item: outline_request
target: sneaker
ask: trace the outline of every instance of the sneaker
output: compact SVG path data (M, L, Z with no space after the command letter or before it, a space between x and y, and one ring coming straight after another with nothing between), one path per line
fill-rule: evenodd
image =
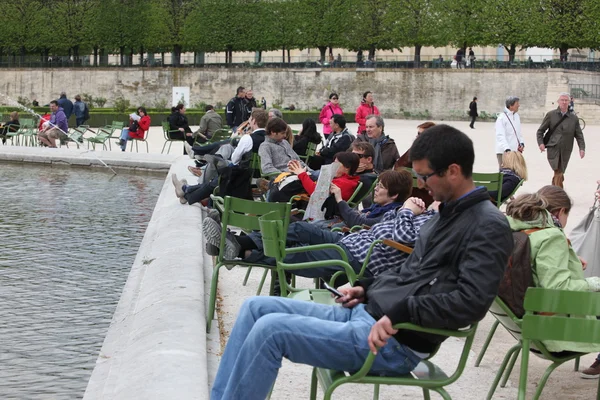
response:
M262 178L258 178L256 183L259 190L260 190L264 193L266 193L269 189L270 181L266 179Z
M206 160L200 160L196 159L195 161L196 167L200 168L204 167L208 164Z
M219 248L209 243L206 243L205 248L208 255L213 256L218 256L219 254Z
M185 193L182 186L187 185L187 181L184 179L180 180L178 179L176 174L172 174L172 182L175 187L175 191L176 195L178 198L182 198L185 194Z
M210 218L204 220L202 228L206 243L219 248L222 228L220 223ZM237 241L234 234L227 231L223 258L227 260L231 260L236 259L241 249L241 246Z
M184 140L183 145L185 150L187 154L190 158L191 159L195 159L194 156L194 152L191 145L185 141Z
M219 211L215 209L209 209L208 208L206 217L214 220L219 223L221 222L221 216Z
M580 376L585 379L598 379L600 375L600 362L599 360L595 360L595 362L588 368L582 371L581 370Z

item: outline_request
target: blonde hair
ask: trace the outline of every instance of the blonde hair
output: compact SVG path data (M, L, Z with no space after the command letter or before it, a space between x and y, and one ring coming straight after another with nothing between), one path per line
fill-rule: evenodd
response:
M535 193L521 195L507 205L506 214L515 219L522 221L533 221L541 217L543 218L543 224L547 223L547 211L556 216L563 208L568 215L572 207L572 201L565 191L560 187L548 185L543 187Z
M503 153L502 160L502 166L513 171L522 179L526 181L528 180L527 166L525 160L523 156L520 152L516 151L512 151Z
M291 127L292 126L287 125L286 132L286 134L285 141L286 139L293 148L294 138L293 131Z

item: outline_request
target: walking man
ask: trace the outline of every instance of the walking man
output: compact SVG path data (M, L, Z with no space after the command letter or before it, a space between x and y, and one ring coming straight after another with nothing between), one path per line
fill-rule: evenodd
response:
M505 102L505 107L503 113L500 114L496 121L495 127L496 133L496 152L499 168L502 168L502 157L504 152L515 151L523 152L524 148L524 140L521 131L520 117L518 113L519 107L519 98L514 96L509 96Z
M472 101L469 105L469 115L471 118L470 128L474 130L474 125L475 121L478 116L477 105L477 97L473 97Z
M574 139L576 140L579 150L579 155L583 159L585 155L585 140L580 126L578 117L574 114L568 111L570 96L568 93L561 93L558 100L558 108L547 113L537 131L537 142L541 152L546 151L549 164L555 173L551 184L563 188L564 176L573 148Z

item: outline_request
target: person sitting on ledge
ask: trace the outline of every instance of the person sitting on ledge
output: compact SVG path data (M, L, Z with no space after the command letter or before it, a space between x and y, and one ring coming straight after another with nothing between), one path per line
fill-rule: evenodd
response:
M280 297L257 296L246 300L242 306L225 348L211 392L211 400L246 400L265 399L273 386L284 357L296 363L341 371L357 371L361 369L369 353L377 354L369 374L388 376L408 374L425 358L435 351L447 337L392 328L396 324L410 322L429 328L456 330L473 324L484 318L498 291L513 245L512 235L506 217L490 203L486 188L476 188L472 179L472 171L475 155L472 141L463 133L447 125L439 125L424 132L413 144L410 157L421 184L429 189L436 200L441 201L440 210L421 230L413 252L404 263L374 277L367 277L357 282L354 287L340 288L343 297L336 299L337 305L326 305Z

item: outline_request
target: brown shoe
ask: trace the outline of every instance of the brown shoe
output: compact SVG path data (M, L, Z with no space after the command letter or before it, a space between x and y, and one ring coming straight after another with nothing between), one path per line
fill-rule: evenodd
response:
M202 175L202 169L197 167L188 166L188 168L189 172L198 177L201 177Z
M269 186L270 184L269 180L262 178L258 178L256 184L257 182L257 187L264 193L265 193L269 190Z
M600 375L600 362L599 360L595 360L595 362L588 368L582 371L581 370L580 376L585 379L598 379Z

